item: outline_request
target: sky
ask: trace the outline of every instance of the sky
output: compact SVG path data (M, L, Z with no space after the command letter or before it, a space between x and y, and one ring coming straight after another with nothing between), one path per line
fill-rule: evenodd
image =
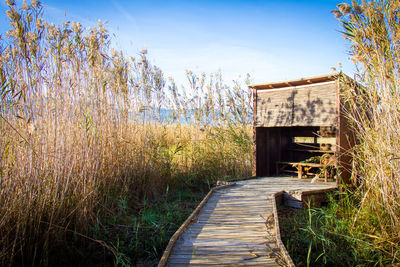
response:
M290 0L286 1L268 0L230 0L217 1L201 0L172 1L164 0L95 0L44 0L40 2L45 6L45 14L48 21L58 24L66 20L77 21L86 26L96 26L99 19L106 24L113 37L113 45L127 54L134 57L145 47L148 51L148 55L152 63L161 68L167 77L172 76L179 85L185 83L185 70L191 70L197 73L212 73L220 70L226 83L250 73L253 83L271 82L330 73L333 66L338 69L338 61L343 65L342 70L349 75L353 74L354 68L348 56L349 44L342 37L339 24L330 11L336 8L337 4L344 1L324 0L316 1ZM0 3L0 34L5 33L9 27L5 12L7 8L4 2Z

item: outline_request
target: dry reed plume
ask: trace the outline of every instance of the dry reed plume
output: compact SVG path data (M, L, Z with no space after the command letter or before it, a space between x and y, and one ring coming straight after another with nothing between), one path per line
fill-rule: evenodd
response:
M380 249L388 258L392 258L394 262L399 262L400 242L400 169L400 109L400 71L399 67L400 59L400 1L375 0L362 2L352 1L351 5L345 3L338 5L338 10L333 11L343 26L343 36L350 41L352 58L359 68L358 80L364 87L363 89L357 88L353 83L344 93L348 100L348 115L360 142L354 152L355 163L361 202L354 220L353 227L361 227L364 234L371 238L373 245ZM348 84L348 80L343 82Z

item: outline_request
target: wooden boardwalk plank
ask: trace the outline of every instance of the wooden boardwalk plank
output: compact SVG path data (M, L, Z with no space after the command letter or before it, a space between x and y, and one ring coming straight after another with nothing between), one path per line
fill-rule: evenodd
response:
M275 237L275 224L270 222L273 209L274 193L282 191L307 191L334 187L334 183L318 183L312 184L308 181L285 177L268 177L256 179L241 181L234 186L214 191L192 222L178 238L168 258L167 266L209 266L213 265L224 266L278 266L282 258Z

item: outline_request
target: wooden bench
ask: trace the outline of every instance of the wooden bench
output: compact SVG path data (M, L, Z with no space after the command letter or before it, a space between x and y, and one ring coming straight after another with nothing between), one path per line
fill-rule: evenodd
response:
M308 171L312 168L317 168L324 172L324 179L326 183L328 179L328 177L333 177L332 168L330 168L334 166L334 164L329 164L327 165L319 163L315 163L295 162L284 162L278 161L280 162L276 162L276 171L278 176L282 171L283 171L286 166L291 166L297 168L298 178L301 179L303 178L303 173L308 174L310 173Z

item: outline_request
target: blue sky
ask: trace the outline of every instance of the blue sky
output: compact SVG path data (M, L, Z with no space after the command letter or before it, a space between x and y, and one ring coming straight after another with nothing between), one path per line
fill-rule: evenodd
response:
M42 2L45 7L45 13L48 19L56 23L60 23L65 20L78 21L87 26L95 26L98 19L107 23L109 30L115 34L114 45L128 54L134 56L144 47L148 49L150 60L164 71L166 77L171 76L180 84L185 82L184 74L187 68L199 73L204 72L209 73L221 70L224 78L228 83L240 75L250 74L255 83L269 82L328 73L341 62L345 73L352 75L353 67L348 55L349 44L341 37L339 24L330 12L340 1L327 0L315 1L272 1L268 0L260 1L217 1L199 0L195 1L123 0L73 1L50 0ZM5 15L0 16L0 29L3 34L8 28L5 13L6 7L3 1L0 6L0 12Z

